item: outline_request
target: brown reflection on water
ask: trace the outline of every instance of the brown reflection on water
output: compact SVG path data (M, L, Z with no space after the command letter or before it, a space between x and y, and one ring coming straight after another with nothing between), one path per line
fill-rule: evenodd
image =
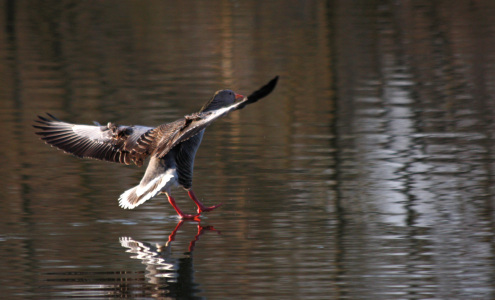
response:
M110 271L106 270L102 271L95 270L91 271L69 270L64 270L40 274L43 282L42 288L50 292L53 297L89 297L136 298L168 298L191 299L200 298L196 295L201 292L198 284L194 282L194 274L193 253L196 243L208 231L220 233L212 226L204 226L200 224L191 224L197 226L197 232L184 253L180 255L173 254L172 245L185 222L180 220L168 237L168 241L161 243L153 243L137 241L130 237L120 237L119 241L126 253L130 254L130 258L140 261L144 266L142 271Z
M159 197L131 212L117 207L117 196L138 182L144 169L76 159L41 143L30 128L34 117L47 111L72 123L111 122L126 124L157 125L198 110L215 90L228 87L246 95L277 74L282 77L273 95L216 123L208 129L196 160L195 191L206 204L225 203L224 207L206 215L201 223L215 225L223 235L205 233L194 250L194 257L183 253L197 232L196 224L185 223L173 244L176 250L170 258L176 265L183 262L195 277L183 294L214 299L227 298L359 299L492 298L495 290L493 185L494 113L494 1L215 1L0 1L0 150L3 158L0 173L0 260L0 292L23 298L86 296L105 297L121 287L129 289L127 295L163 296L159 272L153 273L123 250L118 238L131 237L135 245L150 246L164 243L177 224L165 199ZM182 207L194 209L184 193L177 192Z

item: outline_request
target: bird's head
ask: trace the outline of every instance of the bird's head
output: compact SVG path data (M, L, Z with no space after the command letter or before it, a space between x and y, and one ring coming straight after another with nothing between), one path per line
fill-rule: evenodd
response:
M245 97L242 95L238 94L231 90L225 89L227 90L221 90L217 91L209 101L201 108L200 112L204 112L211 111L227 106L232 104L237 100L242 99Z

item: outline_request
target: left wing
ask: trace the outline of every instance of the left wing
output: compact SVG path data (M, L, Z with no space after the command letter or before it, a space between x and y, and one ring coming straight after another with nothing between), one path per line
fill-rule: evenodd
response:
M76 156L84 158L93 158L113 162L129 164L133 162L140 167L149 154L147 152L139 151L138 142L142 135L152 130L152 127L140 126L128 126L109 123L105 126L99 125L94 126L90 125L71 124L60 120L49 114L50 119L40 116L33 127L41 130L35 133L40 135L42 140L49 144Z

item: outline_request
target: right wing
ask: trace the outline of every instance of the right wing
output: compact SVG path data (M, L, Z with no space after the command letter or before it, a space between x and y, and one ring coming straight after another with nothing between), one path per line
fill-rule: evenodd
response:
M278 76L277 76L268 83L242 100L229 106L212 111L195 113L184 117L184 118L171 123L162 125L150 131L145 135L148 140L148 147L153 143L153 148L157 156L160 158L164 157L170 150L180 143L185 141L196 135L217 119L235 110L242 109L247 105L255 102L271 93L277 84Z
M94 126L90 125L81 125L64 122L48 114L51 119L38 116L37 124L32 126L42 131L36 132L45 142L75 156L86 158L93 158L113 162L129 164L133 162L140 167L150 152L146 151L139 147L139 141L142 136L153 129L152 127L138 126L126 126L109 123L105 126L99 125Z
M234 104L236 106L235 109L241 109L245 107L246 105L257 102L260 99L265 97L272 92L276 85L278 81L279 76L276 76L265 85L259 89L254 92L250 95L239 102Z

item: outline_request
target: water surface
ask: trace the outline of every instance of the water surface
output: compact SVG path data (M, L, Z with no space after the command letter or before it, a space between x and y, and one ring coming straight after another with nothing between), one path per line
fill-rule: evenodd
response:
M495 2L482 1L215 1L0 1L0 130L2 165L0 172L0 260L0 294L9 299L87 298L186 299L486 299L495 298L494 204L495 116ZM200 222L180 222L164 197L158 197L132 211L118 208L118 195L138 183L145 169L71 157L40 142L31 126L36 115L48 112L73 123L114 122L125 124L159 125L198 110L217 89L228 88L247 95L276 75L280 75L279 87L268 97L209 126L197 156L194 183L196 194L207 204L225 203L222 207L205 215ZM185 211L193 211L194 206L181 189L174 194Z

